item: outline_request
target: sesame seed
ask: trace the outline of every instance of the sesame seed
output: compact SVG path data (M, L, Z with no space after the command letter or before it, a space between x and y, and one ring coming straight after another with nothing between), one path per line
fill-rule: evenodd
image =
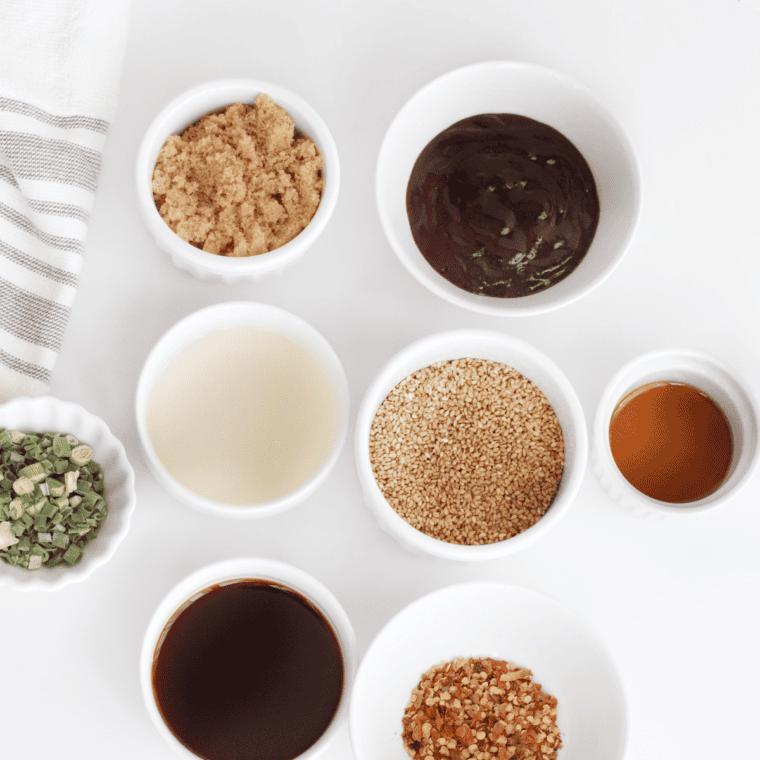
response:
M509 539L535 524L544 515L555 498L564 467L564 442L560 424L546 396L536 385L508 365L483 359L465 358L432 364L403 379L389 394L377 410L370 432L369 445L370 461L378 486L391 507L413 527L439 540L462 545L488 544Z

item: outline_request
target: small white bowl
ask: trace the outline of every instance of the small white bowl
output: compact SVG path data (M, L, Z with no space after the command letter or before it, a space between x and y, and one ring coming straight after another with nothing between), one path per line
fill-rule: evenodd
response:
M352 625L340 603L324 585L305 572L291 565L263 558L236 558L222 561L200 568L180 582L167 594L154 613L147 627L141 650L139 667L141 688L144 702L154 726L171 747L183 757L197 760L197 756L180 743L163 720L153 695L152 670L164 630L179 612L205 589L224 582L250 579L270 581L288 587L310 601L324 616L336 634L341 649L344 666L344 682L342 695L336 714L324 734L306 751L297 757L301 760L312 760L332 742L347 717L349 701L357 666L357 645Z
M173 496L188 505L208 514L234 518L255 518L277 514L298 504L314 492L325 479L337 460L347 435L349 412L349 396L347 380L340 359L326 340L316 329L300 318L280 308L255 302L226 302L207 307L190 314L167 331L153 348L144 365L138 382L135 406L138 435L146 462L159 483ZM324 370L331 384L335 403L335 426L330 448L320 467L311 477L290 493L271 501L244 505L235 505L216 502L195 493L180 483L169 473L156 454L147 429L146 412L153 387L170 364L184 348L213 331L231 328L238 326L252 326L283 335L293 341L317 361Z
M253 79L222 79L199 85L179 95L161 110L150 124L139 147L135 169L137 200L141 214L158 247L168 254L176 266L201 279L221 281L227 284L244 281L257 281L266 276L277 273L303 256L323 231L335 208L340 182L340 169L337 149L328 127L316 111L299 96L278 85ZM282 247L260 255L240 258L215 255L196 248L176 235L162 219L155 205L152 189L152 178L159 151L169 136L180 132L206 114L238 102L253 104L257 94L267 94L290 115L298 129L313 140L324 157L324 190L317 212L305 229L295 238Z
M528 589L494 583L476 582L446 587L414 601L389 621L375 638L363 658L355 680L349 715L350 736L356 760L409 760L402 741L402 719L412 691L426 671L437 664L463 657L492 657L531 669L534 681L559 701L557 721L563 744L558 756L564 760L622 760L627 752L630 732L629 706L621 676L606 647L583 621L552 598Z
M593 426L592 463L594 472L610 498L620 506L639 517L661 517L669 515L693 515L713 510L725 504L745 487L755 472L760 462L760 453L758 447L758 405L749 387L721 361L703 352L685 348L674 348L654 351L635 358L620 369L607 385L599 401ZM631 485L618 468L612 456L609 438L609 426L612 414L618 403L626 394L646 384L659 381L684 383L694 386L712 398L726 415L733 434L734 450L733 460L725 481L715 492L702 499L684 504L673 504L650 498Z
M380 150L376 174L376 200L382 225L393 250L407 270L425 287L447 301L472 311L498 316L526 316L547 312L575 301L603 282L621 261L631 241L640 213L641 200L640 173L632 145L620 124L586 87L563 74L533 64L505 61L495 61L469 65L443 75L422 88L404 105L389 127ZM420 252L412 236L406 208L407 185L413 166L424 147L438 134L461 119L484 113L512 113L527 116L554 127L567 137L585 157L594 175L601 207L599 223L593 243L582 262L570 276L544 291L520 298L498 298L472 294L452 284L434 270Z
M87 545L79 562L70 567L62 564L54 568L31 571L0 562L0 584L12 585L21 590L56 590L88 578L95 570L108 562L128 532L136 501L134 472L122 444L113 434L106 423L77 404L60 400L50 396L31 398L23 397L14 399L0 406L0 427L28 432L54 431L73 435L93 448L93 460L103 466L108 514L96 538Z
M513 553L531 544L553 528L566 513L578 492L585 472L588 449L586 422L578 397L562 371L546 356L528 343L501 333L482 330L458 330L434 334L409 345L393 357L381 370L367 390L357 416L355 436L355 455L358 474L365 501L380 525L403 546L415 552L445 559L467 562L493 559ZM373 474L369 452L369 435L377 410L392 389L407 376L434 363L468 357L495 361L512 367L534 383L546 396L558 418L564 438L565 456L564 470L557 494L550 508L534 525L518 535L500 542L481 545L458 545L431 537L413 527L392 508L383 495Z

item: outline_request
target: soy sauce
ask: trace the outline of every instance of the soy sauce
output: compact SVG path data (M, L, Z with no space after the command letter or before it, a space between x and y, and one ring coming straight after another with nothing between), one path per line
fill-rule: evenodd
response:
M268 581L244 580L211 587L185 607L165 629L165 637L159 642L153 664L153 692L165 724L185 747L205 760L291 760L313 745L329 726L337 710L343 690L344 666L339 641L327 620L308 600L290 589Z

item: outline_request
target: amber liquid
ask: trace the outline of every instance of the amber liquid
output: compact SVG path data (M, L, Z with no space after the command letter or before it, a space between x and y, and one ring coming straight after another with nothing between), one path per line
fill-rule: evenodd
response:
M205 760L291 760L309 748L326 731L337 710L343 690L344 666L338 639L324 616L299 594L267 581L245 580L211 588L181 611L170 625L153 661L154 697L166 724L183 745Z
M662 382L647 385L632 392L622 399L612 416L609 429L609 438L612 455L620 471L633 486L651 498L670 503L689 503L704 498L718 489L725 479L733 459L733 438L730 426L723 412L711 398L696 388L687 384Z

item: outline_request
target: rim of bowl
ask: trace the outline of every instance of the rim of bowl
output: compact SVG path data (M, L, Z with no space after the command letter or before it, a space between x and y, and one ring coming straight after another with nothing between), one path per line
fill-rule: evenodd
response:
M613 479L616 489L624 494L627 500L665 515L687 516L712 511L725 504L741 492L753 477L760 464L760 449L758 442L758 401L750 387L736 371L720 359L703 351L690 348L663 348L642 354L630 360L617 371L606 385L598 403L593 425L594 449L596 457L608 476ZM613 410L626 393L642 384L656 381L643 378L634 372L648 363L660 359L666 361L668 367L655 374L664 375L681 370L684 361L698 362L720 373L723 384L733 384L736 395L743 396L751 417L746 423L752 439L746 443L750 448L744 472L731 487L721 495L720 490L728 481L729 476L716 491L700 500L679 504L664 502L645 495L628 482L614 462L609 442L609 419ZM692 369L692 374L698 374L697 369ZM667 382L667 378L662 376L661 381Z
M607 644L593 628L571 608L554 596L533 588L491 580L467 581L442 587L416 598L396 612L377 632L368 647L357 670L355 683L360 682L365 662L369 663L371 654L382 645L383 634L398 624L398 620L410 615L415 608L426 605L432 600L450 595L469 588L476 589L491 589L496 588L517 594L522 594L538 598L560 610L573 619L578 626L583 629L598 651L604 656L609 672L613 675L618 697L621 703L621 744L619 758L626 758L629 749L631 737L631 707L622 672L618 663ZM351 698L349 713L349 730L353 748L354 742L353 736L358 732L355 715L358 709L355 705L360 692L354 688Z
M238 519L259 518L281 513L303 501L321 485L333 468L343 448L348 431L350 404L348 385L342 362L330 344L319 331L303 319L281 308L257 302L231 301L208 306L186 315L167 330L154 345L144 363L138 381L134 405L138 434L142 451L150 470L165 490L183 503L208 514ZM148 434L145 413L155 381L149 381L149 375L154 374L159 377L183 349L195 341L215 330L247 325L261 326L256 315L267 315L272 318L285 320L295 331L277 331L291 339L297 331L319 346L322 356L311 355L325 369L333 388L336 407L336 428L329 453L317 471L297 488L283 496L266 502L243 505L234 505L216 502L195 493L173 478L155 453ZM226 317L225 324L204 324L215 315ZM190 330L195 337L181 337L186 330Z
M222 583L249 579L270 581L284 585L301 594L318 607L330 624L340 644L344 667L344 685L338 708L324 733L296 760L311 760L332 742L343 723L347 720L353 685L358 667L358 648L353 626L343 607L331 591L318 579L296 566L276 560L252 557L240 557L218 561L196 569L173 586L163 597L154 610L143 634L139 663L140 685L144 703L153 724L161 736L178 752L186 758L197 758L196 754L187 749L171 731L164 721L153 695L152 670L156 650L163 632L173 620L174 616L198 593L211 586Z
M99 546L103 551L85 552L80 562L70 567L61 567L62 572L53 578L38 571L23 570L24 575L20 575L21 569L0 563L0 585L12 586L21 591L54 591L85 580L96 570L106 564L114 555L129 531L132 516L136 505L135 474L123 445L104 420L75 402L61 400L48 394L36 397L17 397L0 405L0 415L10 409L28 410L32 414L48 411L57 418L80 419L84 425L91 426L104 441L96 459L106 471L104 463L106 457L102 447L106 447L109 460L114 459L108 470L112 477L118 477L119 481L109 494L109 515L113 532L101 530L95 541L102 539L106 542ZM112 503L115 492L123 504L117 512ZM85 442L97 448L98 444L89 439ZM0 426L5 427L4 420L0 417ZM54 422L47 430L58 425ZM72 432L60 430L56 432Z
M439 558L465 562L495 559L515 552L535 542L557 524L567 512L578 494L585 472L588 454L588 436L585 416L575 390L560 368L545 354L527 342L495 331L478 329L461 329L432 334L407 345L388 360L368 386L359 409L355 425L355 462L365 502L381 526L402 543L426 554ZM378 408L393 387L415 371L447 358L418 361L417 357L424 353L449 354L450 359L486 353L480 350L470 353L457 351L454 357L446 349L451 343L478 340L516 351L518 355L527 357L554 379L572 425L574 459L569 478L565 468L560 484L561 491L543 516L530 528L504 541L480 545L459 545L431 537L413 527L390 506L378 486L371 467L367 443L371 426ZM527 374L507 361L490 359L513 367L530 380ZM546 389L536 382L537 387L546 395ZM567 432L563 428L563 435L567 448ZM410 365L417 367L408 371L402 368Z
M547 313L575 302L602 284L617 268L629 250L641 217L642 199L642 177L640 164L632 142L620 121L599 99L588 86L568 75L544 66L518 61L492 60L469 64L447 72L430 81L411 96L393 118L383 138L376 165L375 186L376 205L384 232L394 252L407 271L422 285L436 295L450 303L474 312L503 317L524 317ZM483 297L482 303L466 298L470 294L463 290L461 294L446 286L452 285L429 266L429 271L416 265L407 254L405 246L394 233L389 212L382 200L382 186L385 181L383 166L389 161L388 153L394 133L409 112L432 91L447 84L452 80L485 70L500 69L531 71L566 83L590 100L606 118L619 141L631 171L633 203L630 223L617 254L601 275L577 291L541 304L524 306L530 296L511 299L494 299ZM535 295L540 296L548 290Z
M135 163L135 180L138 205L145 224L160 246L196 268L220 275L237 275L260 274L278 270L298 257L315 242L326 226L336 206L340 183L340 163L336 144L327 125L315 109L300 96L282 86L263 80L243 78L223 78L200 84L180 93L162 108L151 121L140 143ZM248 257L230 257L211 254L194 247L175 234L160 215L153 200L151 181L158 153L165 140L204 115L242 100L232 93L250 92L251 97L244 99L252 102L257 94L266 93L291 116L299 129L316 143L325 160L324 178L325 187L315 215L301 233L284 245L266 253ZM219 97L212 100L219 103L216 107L190 108L206 100L210 93L218 93ZM176 124L177 112L195 113L181 126L167 126Z

